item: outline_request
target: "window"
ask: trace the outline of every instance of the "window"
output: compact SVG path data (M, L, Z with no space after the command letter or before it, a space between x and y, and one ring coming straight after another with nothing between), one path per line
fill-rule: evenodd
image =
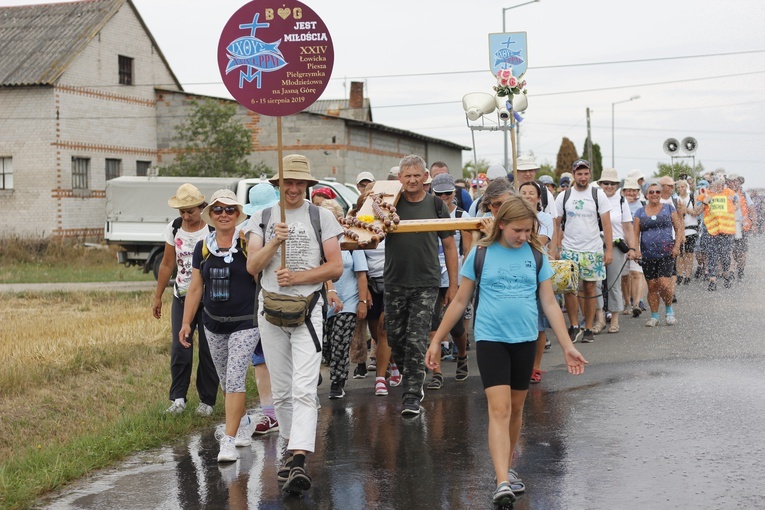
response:
M122 161L118 159L106 159L105 166L105 177L107 181L119 177L122 173Z
M90 158L84 158L72 157L72 187L74 190L81 189L89 189L89 176Z
M120 55L118 56L119 72L119 84L124 85L133 85L133 58L128 57Z
M150 167L152 162L150 161L137 161L136 164L136 175L139 176L147 176Z
M13 174L12 157L0 157L0 190L8 190L13 189Z

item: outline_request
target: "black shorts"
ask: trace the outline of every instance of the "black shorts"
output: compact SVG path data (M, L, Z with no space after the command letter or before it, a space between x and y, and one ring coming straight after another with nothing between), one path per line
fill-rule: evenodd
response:
M537 340L519 343L510 343L491 341L476 341L476 355L479 371L484 389L499 385L509 386L513 390L528 390L537 348Z
M436 332L441 322L443 304L446 292L449 288L439 288L439 294L434 307L431 322L431 332ZM452 338L457 338L462 336L465 332L464 323L460 318L450 332Z
M370 288L369 290L372 301L372 307L368 309L367 316L367 320L378 320L384 311L384 299L383 294L377 294Z
M698 236L697 234L690 234L685 236L685 242L681 246L681 254L688 253L694 253Z
M642 267L646 280L650 280L660 278L671 278L675 273L675 257L670 256L654 259L642 259Z

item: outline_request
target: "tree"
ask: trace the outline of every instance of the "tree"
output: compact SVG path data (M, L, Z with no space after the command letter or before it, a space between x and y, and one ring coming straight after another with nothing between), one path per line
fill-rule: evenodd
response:
M463 178L467 179L471 179L480 173L486 173L486 172L490 165L489 161L482 158L477 160L477 166L473 159L464 164L462 171Z
M251 149L251 133L236 117L238 105L228 102L208 98L201 101L195 100L190 101L191 108L188 118L176 127L175 139L177 156L171 164L160 168L160 175L183 176L230 177L253 177L261 174L266 168L260 163L255 170L246 158Z
M563 139L557 155L556 170L555 169L556 181L560 178L561 174L565 172L570 172L573 164L579 157L577 154L574 144L570 139L564 137Z
M657 169L652 176L653 177L658 178L667 175L672 176L674 180L681 174L686 174L691 175L697 178L703 174L704 174L704 168L701 162L695 163L695 168L684 161L679 161L672 164L668 163L657 163Z
M592 175L591 180L594 182L600 178L603 167L601 150L599 144L592 144L592 153L591 160L587 152L588 136L584 143L583 154L582 158L588 159L591 165L591 173Z

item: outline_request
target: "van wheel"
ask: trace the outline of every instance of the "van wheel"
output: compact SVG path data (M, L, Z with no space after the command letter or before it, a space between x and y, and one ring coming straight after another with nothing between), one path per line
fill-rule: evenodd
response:
M156 281L159 277L159 272L162 260L162 253L158 253L154 258L152 262L152 271ZM177 273L177 267L175 267L168 282L168 285L176 279Z

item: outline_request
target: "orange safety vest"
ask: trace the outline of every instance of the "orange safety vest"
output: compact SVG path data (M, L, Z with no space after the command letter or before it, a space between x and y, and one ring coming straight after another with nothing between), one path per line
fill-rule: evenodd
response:
M735 206L733 201L734 191L726 188L721 193L714 193L708 192L699 196L699 200L703 201L708 198L710 202L704 206L704 223L709 234L713 236L721 234L735 235Z

